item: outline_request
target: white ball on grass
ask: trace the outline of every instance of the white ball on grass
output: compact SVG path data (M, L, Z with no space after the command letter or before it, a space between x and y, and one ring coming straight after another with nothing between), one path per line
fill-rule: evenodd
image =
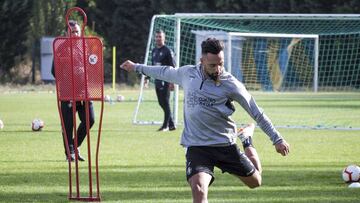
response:
M118 95L117 97L117 101L120 102L124 101L125 99L126 98L122 95Z
M111 100L111 99L110 95L105 95L104 100L106 102L110 102Z
M32 122L31 126L33 131L38 131L42 130L42 129L44 126L44 122L40 119L34 119Z
M360 167L356 165L350 165L343 169L342 173L342 177L345 182L349 183L354 182L358 182L360 179Z

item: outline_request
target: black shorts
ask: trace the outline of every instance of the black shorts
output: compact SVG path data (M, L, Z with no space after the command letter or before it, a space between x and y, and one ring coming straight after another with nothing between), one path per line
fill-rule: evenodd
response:
M256 170L254 166L245 154L241 152L236 144L231 145L223 147L197 146L192 146L187 148L186 155L186 175L188 180L194 175L200 172L204 172L210 174L212 177L210 184L214 181L214 166L215 166L221 169L223 173L227 172L234 175L244 177L251 176Z

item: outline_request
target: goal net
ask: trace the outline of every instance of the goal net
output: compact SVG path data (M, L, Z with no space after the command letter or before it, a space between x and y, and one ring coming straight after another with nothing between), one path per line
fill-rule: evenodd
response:
M200 45L203 40L209 37L215 37L223 41L225 45L225 69L230 72L245 85L247 89L253 93L255 98L265 109L276 126L293 128L360 129L360 125L353 122L354 116L345 116L354 113L334 104L343 101L360 101L358 94L351 94L351 92L359 93L360 83L360 59L359 55L360 47L360 15L313 15L301 14L297 15L273 14L177 14L173 15L158 15L153 17L150 29L144 64L151 64L151 51L154 47L154 33L160 29L166 33L166 45L174 51L175 55L176 66L180 66L199 63L201 50ZM138 124L161 124L163 119L163 113L157 101L153 83L150 83L150 88L144 88L142 80L137 106L134 114L133 123ZM172 93L171 102L173 116L176 123L182 123L182 104L183 98L181 87L176 87ZM265 107L268 98L284 98L279 106L273 109ZM246 123L249 118L242 116L241 118L234 117L240 123ZM308 106L300 101L308 101L314 99ZM335 112L336 116L328 115ZM295 104L291 101L301 102ZM287 107L294 104L293 108ZM343 92L349 93L344 96ZM282 102L286 100L288 104ZM341 119L337 119L340 115Z

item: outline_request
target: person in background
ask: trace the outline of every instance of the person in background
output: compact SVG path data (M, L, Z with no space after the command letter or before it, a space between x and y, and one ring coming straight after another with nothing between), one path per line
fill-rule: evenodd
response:
M170 100L170 91L172 91L174 87L173 84L162 80L155 79L155 88L158 101L159 105L163 109L164 113L164 118L162 126L157 131L168 131L168 130L172 131L176 129L176 128L171 115ZM173 53L170 48L165 45L165 34L163 30L157 30L155 34L155 43L156 47L152 51L152 65L162 66L169 67L175 67L175 61L174 63ZM146 78L146 84L148 81L149 77Z
M71 161L75 161L75 154L73 130L73 122L72 105L74 105L74 101L61 101L61 110L67 138L69 146L70 151L70 155ZM84 157L80 155L80 151L79 147L80 147L87 134L86 129L86 113L85 102L77 101L75 103L77 112L80 120L80 123L77 129L77 141L78 161L85 161ZM76 37L81 37L81 32L80 25L75 21L69 20L70 30L70 35ZM91 128L94 123L94 114L93 103L89 101L89 127ZM54 62L51 70L52 74L56 80L56 77L54 67ZM68 159L68 154L67 156L66 150L65 139L63 139L64 143L65 152L66 160ZM77 66L77 71L81 71L83 68Z

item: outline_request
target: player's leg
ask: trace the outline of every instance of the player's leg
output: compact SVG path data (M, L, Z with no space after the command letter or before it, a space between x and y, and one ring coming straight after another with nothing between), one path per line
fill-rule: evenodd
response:
M78 137L77 142L78 160L81 161L85 161L85 159L82 155L81 157L79 146L80 147L87 134L86 129L86 121L87 123L86 114L86 108L85 103L80 103L80 101L77 105L78 117L79 115L80 123L77 131L77 135ZM95 121L94 114L93 105L91 101L89 103L89 114L88 112L89 118L89 130L93 125Z
M167 121L165 115L166 113L165 104L163 90L164 88L163 83L166 83L164 82L156 82L156 88L155 88L158 101L158 102L164 113L164 118L162 126L157 130L160 131L167 131L168 129Z
M210 183L212 179L212 176L207 173L203 172L199 172L191 177L188 182L191 188L193 200L194 203L206 203L208 202L207 198L208 192L208 188Z
M85 103L83 103L78 105L77 104L78 117L79 115L80 123L77 131L78 137L78 141L77 146L80 147L82 143L86 136L86 121L87 123L86 116L86 108ZM93 106L93 102L90 101L89 104L89 129L94 125L95 119Z
M219 167L223 173L227 172L237 177L250 188L255 188L261 186L261 175L254 165L250 160L245 154L246 153L241 152L236 144L232 144L234 145L219 148L219 160L215 166Z
M261 186L262 182L262 175L261 177L262 170L261 163L256 151L256 149L250 146L244 149L245 150L245 154L254 166L256 170L254 172L251 176L238 176L239 179L243 182L250 188L255 188Z
M262 168L261 163L259 157L255 148L253 147L252 138L254 132L255 126L252 122L251 124L250 124L244 128L239 129L238 134L243 146L245 155L249 159L256 169L254 173L250 176L238 176L243 182L251 188L253 188L257 187L261 185L262 177L261 178Z
M241 176L237 176L242 182L246 184L249 188L253 189L258 187L262 185L261 184L262 178L258 171L255 171L251 176L245 177Z
M64 102L66 101L62 102L61 103L61 109L64 126L70 152L71 159L72 161L74 160L73 135L73 122L72 107L70 102ZM65 141L64 135L63 138L65 153L66 159L68 158L67 153Z
M252 123L250 123L250 124L243 128L240 128L238 131L238 136L242 143L244 150L245 154L250 160L254 165L261 175L262 171L262 168L260 160L257 152L253 145L252 141L252 137L254 133L255 125Z
M176 128L172 119L171 113L170 102L170 94L169 83L165 82L165 85L163 91L164 106L164 110L165 114L164 121L169 128L169 130L175 130Z
M191 188L194 203L207 203L208 189L214 179L213 174L214 166L213 161L211 156L212 152L211 153L212 147L189 147L186 151L186 174L188 182Z
M248 157L255 167L260 174L261 176L262 170L261 162L260 160L257 152L255 148L251 146L244 148L245 154Z

